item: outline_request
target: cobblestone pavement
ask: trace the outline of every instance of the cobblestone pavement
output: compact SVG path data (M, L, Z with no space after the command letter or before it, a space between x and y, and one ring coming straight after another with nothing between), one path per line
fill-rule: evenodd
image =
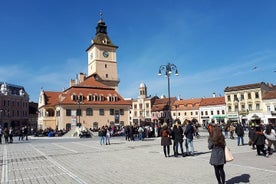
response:
M165 158L160 145L160 138L152 138L141 141L128 142L121 137L116 137L111 139L111 145L100 145L98 137L79 139L81 138L31 138L27 141L23 141L19 142L16 136L13 144L4 144L0 145L1 169L1 183L20 184L71 184L110 184L114 183L119 184L146 184L191 183L215 184L216 180L213 168L209 163L210 152L207 147L207 132L202 132L200 138L194 140L195 156L191 157L173 157ZM252 150L248 145L242 146L237 146L236 140L227 139L227 144L230 148L235 158L235 160L225 165L227 184L240 183L257 183L274 184L276 176L276 153L267 158L262 156L256 156L256 150ZM249 141L246 136L245 142Z

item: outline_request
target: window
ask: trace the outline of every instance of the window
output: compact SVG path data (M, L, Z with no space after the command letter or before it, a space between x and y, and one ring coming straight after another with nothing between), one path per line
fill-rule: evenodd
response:
M260 104L256 104L256 110L260 110Z
M193 115L193 112L190 112L191 116Z
M105 68L107 68L107 64L105 64Z
M92 95L89 95L88 97L88 101L92 101Z
M243 102L244 98L244 94L241 94L241 99Z
M225 114L225 112L226 111L222 110L222 114Z
M110 115L114 115L114 109L110 109Z
M244 111L245 109L245 105L243 103L241 106L241 110Z
M137 104L134 104L134 109L137 109Z
M187 114L185 111L184 113L185 117Z
M217 109L217 115L221 114L220 113L219 109L218 111Z
M208 115L208 111L205 111L205 115Z
M204 113L202 112L204 111L201 111L201 115L202 117Z
M213 111L211 111L211 115L213 115Z
M66 116L71 116L71 109L66 109Z
M252 104L250 104L248 105L249 111L252 111Z
M228 112L231 112L232 110L231 106L228 106Z
M93 116L93 112L92 108L87 108L86 111L86 116Z
M238 101L237 95L235 93L234 97L234 101Z
M149 108L149 103L146 103L146 108Z
M79 95L78 99L79 97L79 102L83 101L84 99L82 94L80 95Z
M81 109L77 109L76 114L77 116L81 116L82 112L81 113Z
M248 99L251 99L251 93L248 93Z
M235 105L235 112L238 112L239 108L238 110L238 105Z
M270 106L267 106L267 111L270 112L271 110Z
M198 115L198 111L196 111L195 114Z
M120 109L120 115L124 115L124 109Z
M106 78L108 78L108 74L106 74Z
M255 92L255 98L258 99L259 97L259 93L257 92Z
M104 109L99 109L99 115L103 116L104 114Z
M59 117L60 115L60 110L56 111L56 116ZM14 114L14 113L13 112L13 114Z

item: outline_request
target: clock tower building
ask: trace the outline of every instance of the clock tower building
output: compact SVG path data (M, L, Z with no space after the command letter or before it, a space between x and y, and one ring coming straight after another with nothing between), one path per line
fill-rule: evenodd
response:
M105 23L102 18L102 13L98 22L96 29L96 34L95 38L91 40L91 44L86 51L88 55L88 76L94 75L97 81L98 81L104 84L113 88L118 92L118 87L119 81L117 72L116 49L119 47L112 43L107 33L107 27Z

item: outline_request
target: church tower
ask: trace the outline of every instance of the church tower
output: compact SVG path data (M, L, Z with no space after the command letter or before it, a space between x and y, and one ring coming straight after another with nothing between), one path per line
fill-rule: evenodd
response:
M118 87L119 81L117 71L116 48L117 50L118 46L114 45L111 41L107 33L107 27L105 23L102 18L102 12L100 15L100 19L98 22L96 29L96 34L95 38L91 40L91 44L87 50L86 51L88 55L88 76L94 75L97 81L98 81L104 84L113 88L118 92Z

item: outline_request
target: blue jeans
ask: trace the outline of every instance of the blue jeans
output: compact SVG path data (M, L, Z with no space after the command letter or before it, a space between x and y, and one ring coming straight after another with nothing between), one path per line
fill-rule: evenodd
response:
M187 146L186 147L187 150L186 151L187 153L191 152L189 153L193 155L194 153L193 139L191 139L187 138L186 141Z
M239 147L240 144L240 139L243 146L244 145L244 141L243 136L238 136L237 141L239 142L237 142Z
M110 136L106 136L106 144L110 144Z
M143 140L143 133L139 133L138 135L138 139L141 140Z
M104 144L105 137L103 136L101 136L100 139L100 143L101 145Z

